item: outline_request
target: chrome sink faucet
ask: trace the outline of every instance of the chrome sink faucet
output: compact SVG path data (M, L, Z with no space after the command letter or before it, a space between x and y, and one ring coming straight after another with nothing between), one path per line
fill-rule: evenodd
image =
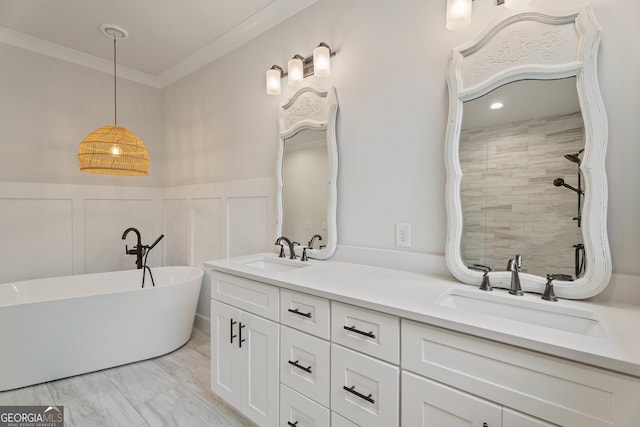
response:
M511 271L511 281L509 293L513 295L522 295L524 294L521 288L520 280L519 275L522 265L522 259L521 255L516 255L514 259L509 259L507 267L507 271Z
M289 254L290 254L289 258L293 260L297 258L295 250L295 245L299 245L299 243L294 241L294 242L283 236L281 236L276 240L275 245L279 245L281 246L280 257L284 257L284 253L282 249L283 248L282 241L286 242L289 247Z

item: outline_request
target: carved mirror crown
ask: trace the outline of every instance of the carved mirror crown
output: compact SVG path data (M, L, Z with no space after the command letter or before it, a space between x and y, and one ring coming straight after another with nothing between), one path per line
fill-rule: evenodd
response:
M462 282L477 285L481 283L482 272L468 268L473 264L488 264L493 270L490 275L492 285L509 288L510 272L505 271L509 259L521 254L523 265L521 276L522 290L543 293L546 273L570 274L575 280L555 281L556 294L560 297L576 299L594 296L606 288L611 274L611 262L606 227L607 185L604 165L607 141L607 120L598 85L596 69L600 30L591 7L568 11L545 11L530 9L508 16L489 28L474 42L453 50L448 75L450 104L445 155L447 176L446 204L448 216L446 259L452 274ZM496 97L507 100L501 113L476 112Z

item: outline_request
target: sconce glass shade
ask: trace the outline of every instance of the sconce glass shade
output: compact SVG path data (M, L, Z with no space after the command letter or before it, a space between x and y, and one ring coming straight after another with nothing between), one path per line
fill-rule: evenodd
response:
M446 29L454 31L462 29L470 25L472 12L472 0L447 0L446 25Z
M106 126L92 132L81 142L78 152L78 161L80 170L89 173L130 176L141 176L148 175L150 161L146 147L137 137L125 128L116 126Z
M304 71L304 67L303 62L300 56L296 54L296 56L289 60L287 65L288 71L288 82L289 86L294 87L300 87L303 85Z
M281 95L281 85L282 71L278 68L274 67L266 71L266 91L268 95Z
M530 3L531 0L505 0L504 4L506 9L516 9L521 8L525 6Z
M325 44L323 43L316 47L313 52L313 56L314 74L319 77L325 77L330 75L330 54L331 56L330 48Z

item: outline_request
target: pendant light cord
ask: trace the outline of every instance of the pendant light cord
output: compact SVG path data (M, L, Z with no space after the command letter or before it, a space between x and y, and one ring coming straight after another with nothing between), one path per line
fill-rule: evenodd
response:
M116 127L117 125L117 86L116 67L116 37L114 33L114 123Z

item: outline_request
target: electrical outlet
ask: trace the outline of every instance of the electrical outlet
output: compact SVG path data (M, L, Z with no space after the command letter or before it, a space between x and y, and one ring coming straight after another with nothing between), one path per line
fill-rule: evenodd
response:
M405 223L395 223L395 245L398 247L411 247L411 224Z

